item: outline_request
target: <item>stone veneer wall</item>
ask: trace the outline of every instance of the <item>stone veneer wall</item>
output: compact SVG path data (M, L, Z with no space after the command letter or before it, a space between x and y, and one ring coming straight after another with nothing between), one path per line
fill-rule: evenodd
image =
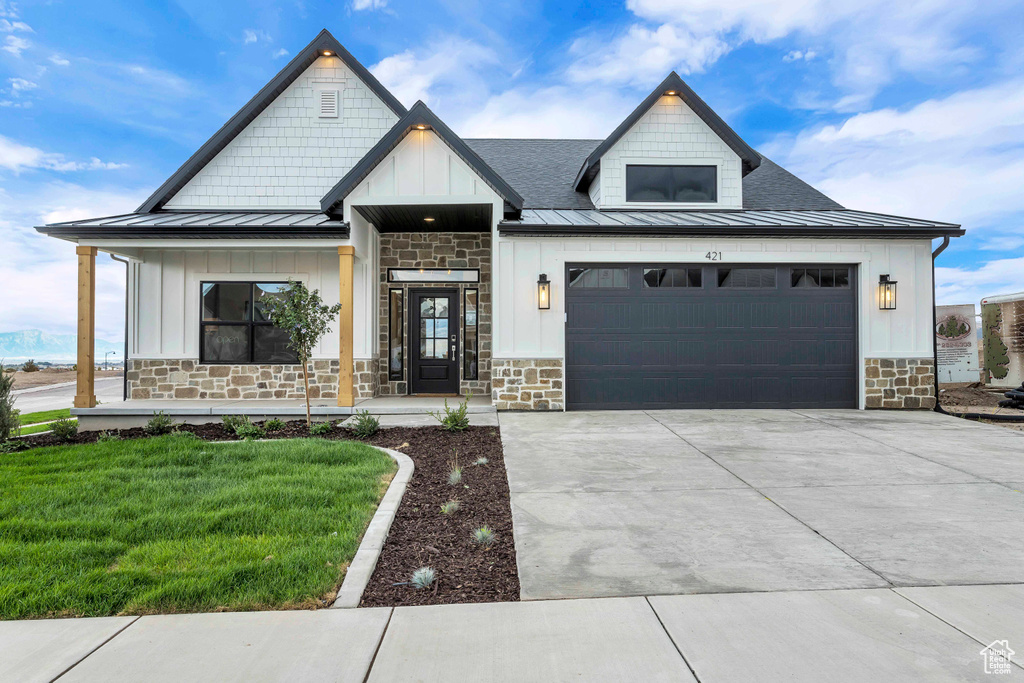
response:
M354 359L354 395L356 399L362 399L371 398L375 396L377 392L377 383L378 379L377 366L378 361L375 359Z
M127 375L130 399L284 399L305 397L301 365L239 365L201 364L196 360L177 359L173 360L130 360ZM337 398L339 360L318 359L310 362L310 398ZM372 360L356 361L357 386L357 397L372 396ZM364 395L358 391L370 391Z
M934 409L935 403L934 384L935 380L933 359L891 359L867 358L865 364L866 409Z
M389 289L405 289L405 317L403 333L403 342L405 349L405 378L409 372L408 317L409 289L442 288L460 290L460 346L460 394L465 395L485 395L491 392L491 233L435 233L385 233L380 235L380 352L377 391L379 395L404 395L408 393L408 381L390 381L388 370L389 322ZM387 268L475 268L480 270L479 283L388 283ZM462 358L464 324L464 293L466 289L478 289L478 379L465 380Z
M562 410L564 406L564 386L563 363L561 359L495 359L492 365L492 404L499 410Z

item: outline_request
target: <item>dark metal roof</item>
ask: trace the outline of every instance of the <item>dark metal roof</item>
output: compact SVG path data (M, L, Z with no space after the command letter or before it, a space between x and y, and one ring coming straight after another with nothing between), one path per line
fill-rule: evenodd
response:
M58 223L37 227L38 231L53 237L70 238L188 239L247 238L275 239L318 238L348 239L350 226L343 221L335 220L320 212L254 211L250 212L230 211L160 211L152 213L136 213Z
M816 210L794 211L770 210L647 211L545 210L528 209L523 211L519 220L505 220L498 224L500 234L514 236L724 236L743 237L752 236L801 237L913 237L928 238L963 235L964 231L959 225L920 220L868 212L844 210Z
M406 115L406 109L367 69L338 42L330 32L324 29L304 48L262 89L219 130L136 210L140 213L151 212L160 208L258 116L326 50L333 52L399 117Z
M672 91L727 144L735 151L742 161L744 174L756 169L761 163L761 157L748 145L673 71L665 79L588 157L577 174L574 186L577 190L586 190L599 170L601 157L663 96Z
M393 127L321 200L321 209L326 212L334 212L353 189L416 127L423 126L430 129L464 161L500 196L517 212L523 205L523 197L499 175L470 147L442 121L422 102L422 101L418 101Z

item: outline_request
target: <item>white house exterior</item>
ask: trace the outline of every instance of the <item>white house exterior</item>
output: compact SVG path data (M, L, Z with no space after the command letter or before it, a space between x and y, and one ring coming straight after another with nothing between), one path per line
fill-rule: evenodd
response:
M489 395L497 409L540 410L681 407L784 407L929 408L934 407L932 240L964 234L956 225L862 212L842 207L751 149L673 73L605 140L462 140L421 102L407 110L325 30L133 214L43 226L39 231L78 243L80 316L79 409L95 406L91 378L95 256L102 251L128 259L128 389L130 399L295 399L305 393L283 332L259 319L258 297L293 278L319 290L327 304L342 302L342 316L317 350L310 395L346 407L380 394ZM885 280L898 282L898 294L886 293Z

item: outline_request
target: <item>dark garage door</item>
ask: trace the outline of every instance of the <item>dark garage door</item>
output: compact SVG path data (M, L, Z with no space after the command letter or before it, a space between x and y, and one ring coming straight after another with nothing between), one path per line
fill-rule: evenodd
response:
M566 356L567 408L574 409L689 408L857 408L856 269L851 266L642 264L568 265L566 276Z

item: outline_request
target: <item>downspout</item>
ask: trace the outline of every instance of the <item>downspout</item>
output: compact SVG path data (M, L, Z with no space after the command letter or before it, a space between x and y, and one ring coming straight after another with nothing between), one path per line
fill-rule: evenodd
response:
M943 409L939 401L938 349L934 338L937 325L935 273L935 259L949 246L950 238L945 236L942 243L932 254L932 278L933 286L932 290L933 300L932 310L933 364L935 402L934 411L938 413L975 421L984 420L1015 423L1024 422L1024 415L985 413L951 413Z
M125 301L124 324L124 341L123 364L123 400L128 401L128 382L127 378L128 370L128 331L129 327L128 323L129 305L129 260L120 258L112 253L110 255L112 260L123 263L126 267L125 274Z

